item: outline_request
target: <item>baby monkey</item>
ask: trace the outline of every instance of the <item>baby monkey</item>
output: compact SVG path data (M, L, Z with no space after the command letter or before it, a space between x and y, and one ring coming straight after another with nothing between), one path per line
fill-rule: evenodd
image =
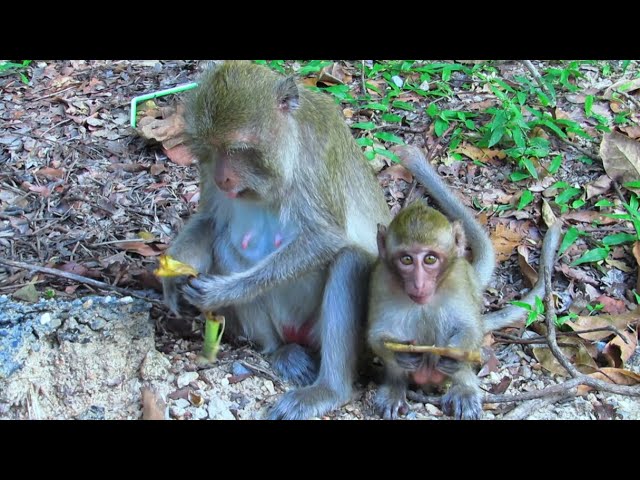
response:
M388 227L378 226L378 244L379 256L372 273L370 285L367 340L373 351L384 362L385 378L375 398L375 406L384 419L394 419L407 412L406 391L409 382L424 387L441 384L451 378L451 385L442 401L443 411L457 419L479 419L482 409L482 394L477 376L469 363L431 354L394 352L385 347L385 342L460 348L464 350L480 349L485 332L507 326L522 317L526 310L518 307L508 307L498 312L482 315L482 294L490 279L495 266L495 257L490 239L469 211L457 200L417 148L405 147L396 151L408 168L453 221L419 200L401 210ZM560 238L561 226L558 222L549 229L545 238L540 260L541 269L538 282L522 301L531 304L544 293L543 267L556 254ZM471 263L464 257L468 238L473 257Z

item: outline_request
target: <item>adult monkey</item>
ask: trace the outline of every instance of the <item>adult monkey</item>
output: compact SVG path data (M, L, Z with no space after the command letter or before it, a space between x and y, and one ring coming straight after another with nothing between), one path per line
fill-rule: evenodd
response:
M457 200L417 148L406 146L396 150L403 162L454 221L450 221L443 214L419 201L405 207L387 227L379 225L378 238L379 258L372 272L369 303L367 340L372 349L384 362L385 378L374 400L377 409L384 418L392 419L407 411L406 389L409 382L424 386L443 383L449 377L453 383L443 399L443 410L457 418L474 419L480 418L482 394L477 376L469 364L438 355L418 353L394 353L385 346L386 342L419 344L475 350L480 348L485 333L508 325L523 316L525 310L518 307L508 307L497 312L481 315L482 295L496 266L491 240L471 213ZM551 264L560 242L561 225L558 221L547 232L542 248L539 280L523 301L531 305L544 291L544 268ZM473 254L472 263L465 259L467 237Z
M365 313L369 271L376 251L376 223L388 224L390 215L380 186L331 97L299 88L292 77L283 78L268 69L249 62L228 61L205 72L186 104L186 131L192 151L199 160L201 194L199 208L170 246L168 254L195 267L201 274L191 281L163 279L165 301L178 314L181 295L200 310L224 310L230 327L258 344L271 357L272 365L283 378L301 386L280 398L267 416L272 419L302 419L323 414L350 401Z

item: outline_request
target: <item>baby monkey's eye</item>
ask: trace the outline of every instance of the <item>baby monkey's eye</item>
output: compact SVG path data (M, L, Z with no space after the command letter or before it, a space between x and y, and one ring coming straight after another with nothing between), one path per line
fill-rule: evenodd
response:
M401 263L404 265L411 265L413 262L412 257L408 255L405 255L400 258Z
M432 265L436 263L438 260L436 256L434 255L428 255L424 257L424 263L428 265Z

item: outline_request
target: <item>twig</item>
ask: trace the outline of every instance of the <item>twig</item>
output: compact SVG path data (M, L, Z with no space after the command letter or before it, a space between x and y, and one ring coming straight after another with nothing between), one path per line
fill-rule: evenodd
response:
M243 360L238 360L238 362L248 369L253 370L264 375L276 383L282 385L282 380L267 370L254 364L252 364Z
M361 59L361 76L362 92L363 96L366 96L367 94L365 74L365 61Z
M82 82L75 82L70 86L61 90L33 99L30 99L30 102L34 102L48 98L58 95L66 91L73 89Z
M510 412L503 416L503 420L523 420L529 418L534 413L538 411L545 406L554 404L572 397L572 395L568 395L565 393L559 393L557 394L551 395L545 398L536 399L528 401L516 407Z
M562 142L575 149L586 156L595 161L599 161L601 160L599 156L592 153L580 146L575 144L569 140L559 136L550 130L547 130L550 132L559 140ZM544 130L548 128L543 126Z
M0 264L55 276L64 278L95 287L96 288L114 291L123 295L136 297L160 306L165 304L155 299L151 298L143 293L112 285L86 277L56 269L27 264L27 263L8 260L0 257Z
M621 338L628 345L628 340L618 329L611 325L605 326L596 328L581 330L577 330L565 332L557 332L557 336L578 336L582 334L605 331L609 331ZM500 340L496 340L502 343L531 344L547 343L545 336L537 336L525 339L519 338L502 332L496 331L492 333L496 336L501 337L508 341ZM570 346L568 345L559 345L562 346Z
M571 377L576 378L582 374L575 368L562 352L557 344L555 321L556 315L556 311L553 299L553 292L551 282L551 273L546 268L544 272L545 292L544 302L545 304L545 321L547 329L547 337L548 347L559 362L571 376Z
M628 93L621 90L613 90L617 93L620 94L630 101L638 108L640 108L640 101L639 101L634 97Z
M544 83L540 74L537 69L530 60L522 60L522 64L527 68L534 78L536 82L543 91L549 96L551 95L547 87Z
M580 374L580 376L566 381L559 384L555 384L540 390L520 393L516 395L502 395L487 394L482 398L482 403L512 403L531 400L555 395L572 396L577 396L577 387L580 385L586 385L599 390L606 391L617 394L632 396L640 396L640 387L619 385L604 382L589 376ZM430 403L436 405L441 405L441 396L428 396L423 393L409 390L406 395L410 400L425 403Z
M388 349L395 352L429 353L436 355L445 356L462 362L481 363L482 359L481 352L477 350L471 351L455 348L428 346L405 344L390 342L384 342L384 346Z

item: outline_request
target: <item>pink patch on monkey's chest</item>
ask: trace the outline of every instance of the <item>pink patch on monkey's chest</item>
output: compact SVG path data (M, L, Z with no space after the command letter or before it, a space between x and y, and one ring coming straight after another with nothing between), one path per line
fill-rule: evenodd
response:
M254 235L252 231L248 231L243 237L241 241L241 246L243 250L246 250L249 246L252 239ZM281 233L275 233L274 240L273 244L276 249L281 246L283 241L283 237Z
M282 333L285 343L293 343L305 346L312 346L313 342L311 338L311 331L314 324L312 320L310 320L298 327L291 325L283 326Z

